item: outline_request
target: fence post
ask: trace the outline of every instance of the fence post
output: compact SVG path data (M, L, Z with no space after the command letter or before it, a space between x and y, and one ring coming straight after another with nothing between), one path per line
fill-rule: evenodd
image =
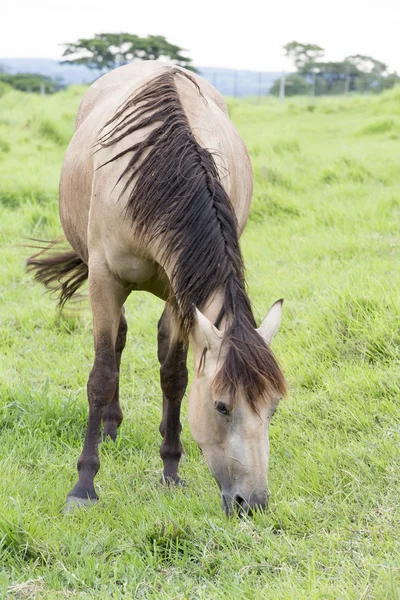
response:
M258 77L258 88L257 99L257 103L260 103L260 101L262 93L262 72L259 72Z
M280 81L279 96L280 103L283 103L285 96L285 84L286 76L284 71L283 70Z
M350 86L350 74L348 70L345 81L345 95L347 95L349 94Z
M236 70L234 70L234 95L235 99L237 97L238 89L237 82L238 84L238 74Z
M311 89L311 93L312 97L315 97L316 87L316 73L317 72L313 71L312 85Z
M41 83L40 86L40 93L41 95L45 95L46 93L46 88L44 83Z
M217 73L215 70L213 73L213 81L212 83L215 88L217 87Z

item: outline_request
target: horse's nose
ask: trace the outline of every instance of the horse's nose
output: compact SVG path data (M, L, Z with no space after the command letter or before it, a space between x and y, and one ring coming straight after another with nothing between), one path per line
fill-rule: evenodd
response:
M239 513L239 514L244 513L251 515L254 510L266 510L268 503L268 492L261 492L256 494L255 493L251 494L249 498L245 498L240 495L236 493L233 498L236 509Z
M225 512L229 517L236 512L241 516L245 514L251 515L254 510L264 510L267 508L269 495L268 492L263 492L253 493L247 498L243 495L239 493L235 493L232 495L222 492L222 504Z
M240 516L243 514L248 513L246 514L251 514L251 507L248 501L239 494L235 493L233 497L233 501L234 509L239 515Z

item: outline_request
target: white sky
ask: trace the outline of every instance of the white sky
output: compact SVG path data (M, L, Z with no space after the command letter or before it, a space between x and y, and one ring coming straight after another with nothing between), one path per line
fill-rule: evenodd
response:
M75 41L81 37L90 37L95 33L125 31L141 35L164 35L169 41L187 49L195 65L273 71L292 68L291 63L282 57L281 45L293 40L308 43L317 43L326 49L326 60L340 60L350 54L365 54L387 63L390 68L400 72L400 0L277 0L114 0L0 0L0 58L59 58L62 52L61 43Z

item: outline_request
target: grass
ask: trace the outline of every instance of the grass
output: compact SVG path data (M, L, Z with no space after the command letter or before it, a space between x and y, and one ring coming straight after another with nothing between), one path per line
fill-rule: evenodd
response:
M160 488L159 429L161 406L156 355L156 324L163 307L159 299L135 293L126 304L130 331L123 359L121 393L125 417L117 444L107 443L101 447L101 470L96 480L101 501L90 510L68 515L60 513L66 494L76 480L76 461L82 446L87 414L85 387L93 356L90 312L86 302L59 315L52 300L24 274L24 237L54 238L61 233L57 210L57 186L64 148L73 130L73 120L83 89L73 88L47 98L7 91L0 99L0 299L1 303L0 344L0 597L19 598L273 599L364 599L391 600L400 598L400 513L399 509L400 435L400 167L400 88L375 97L288 100L282 107L274 100L229 102L230 112L248 146L254 168L255 187L253 208L242 242L247 268L250 295L260 319L274 300L285 297L283 326L273 346L290 382L291 396L281 404L271 426L270 503L268 511L251 519L227 520L220 507L219 492L189 432L184 406L183 439L186 455L181 471L190 486L174 490Z

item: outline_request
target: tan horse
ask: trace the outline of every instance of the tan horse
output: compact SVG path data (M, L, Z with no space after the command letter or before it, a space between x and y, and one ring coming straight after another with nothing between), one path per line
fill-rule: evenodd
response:
M65 156L60 185L60 216L66 236L75 251L60 254L44 251L27 261L36 278L59 292L61 306L87 278L93 317L95 360L88 382L89 417L84 447L78 463L79 480L66 499L69 504L84 504L97 499L93 480L99 468L98 440L103 420L103 435L115 439L122 417L118 394L119 368L127 330L123 305L132 290L146 290L167 301L158 328L158 353L163 404L161 456L164 464L163 481L179 483L178 464L183 450L180 441L180 406L187 384L186 356L189 341L194 355L194 379L189 396L189 422L192 431L221 490L225 513L265 506L268 498L267 480L269 451L268 426L279 399L286 391L284 378L269 346L281 319L281 301L275 303L258 330L244 285L244 267L238 241L248 215L252 192L252 171L246 148L229 118L223 97L206 81L183 70L156 61L135 63L116 69L95 82L87 92L77 113L76 130Z

